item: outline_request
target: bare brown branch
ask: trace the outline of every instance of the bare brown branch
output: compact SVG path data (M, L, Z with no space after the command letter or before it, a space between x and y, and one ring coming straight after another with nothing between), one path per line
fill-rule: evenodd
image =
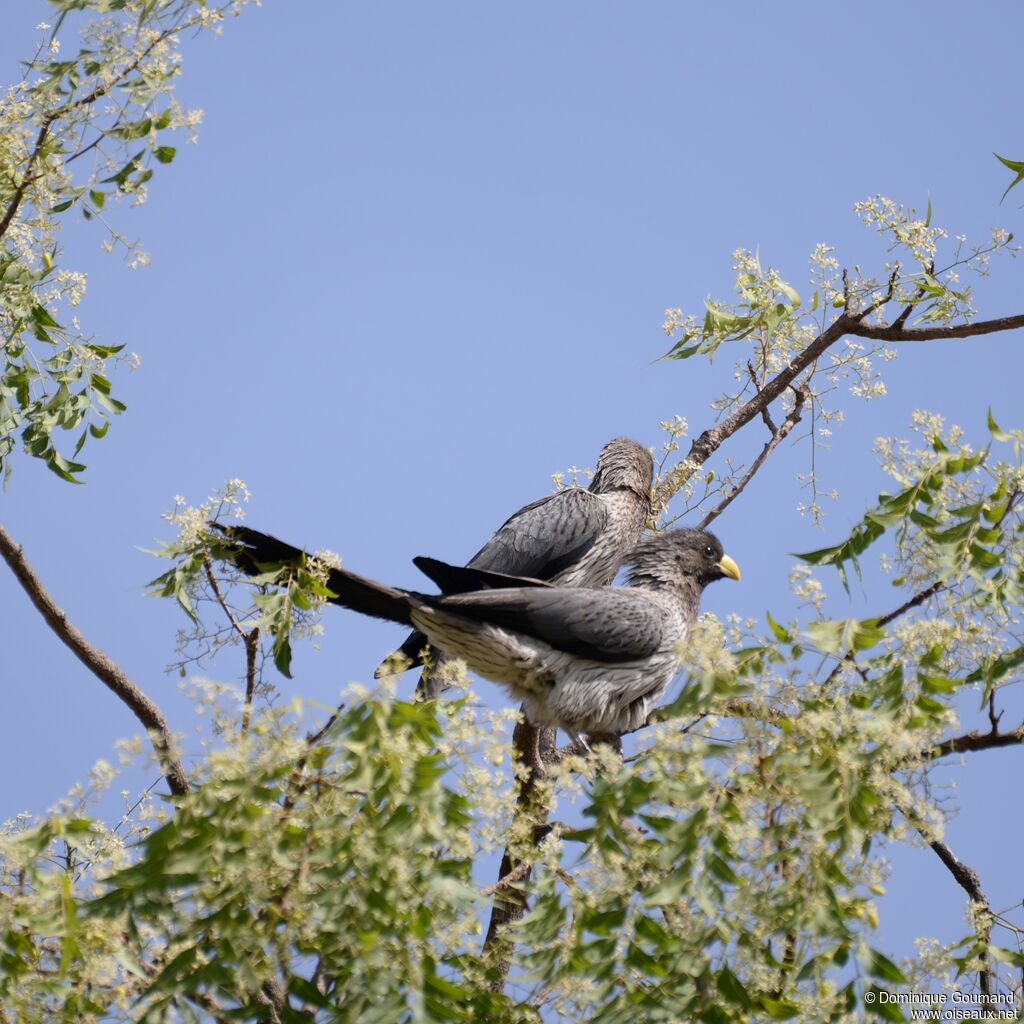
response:
M730 437L779 397L820 355L841 338L855 322L854 318L844 312L803 350L795 355L788 365L769 381L749 400L715 426L706 430L693 441L685 460L666 476L657 489L654 503L663 508L679 490L696 469L706 461Z
M887 625L907 612L923 604L928 600L945 589L946 585L944 581L937 581L931 585L913 596L897 608L877 619L877 626L883 626Z
M796 388L796 404L780 427L776 427L766 409L761 411L766 423L773 432L769 440L738 483L713 510L708 513L698 524L698 529L706 529L742 492L770 455L788 435L800 420L808 392L806 387Z
M850 328L847 333L871 339L898 342L909 342L964 338L1005 331L1024 327L1024 314L973 323L947 326L907 328L895 321L891 324L874 326L862 324L858 324Z
M23 201L26 192L33 179L32 172L46 142L54 118L48 115L43 121L27 163L22 180L15 190L13 195L0 221L0 239L4 236L12 223Z
M249 730L257 672L257 662L259 650L259 626L249 630L243 629L226 600L224 596L213 568L212 560L208 550L204 550L203 563L208 582L217 601L224 612L232 628L243 640L246 656L246 687L241 730L244 735Z
M926 341L970 337L1016 329L1024 326L1024 314L967 324L922 328L907 328L898 320L889 325L872 326L863 322L867 315L892 299L892 284L891 280L888 292L863 310L856 313L845 311L750 399L715 426L706 430L693 441L686 458L669 472L658 487L655 496L656 507L665 507L686 481L721 445L754 417L759 415L804 373L829 348L847 334L871 339L897 342Z
M176 795L187 794L190 788L186 773L174 750L172 733L163 712L127 675L111 658L88 641L85 637L69 620L66 614L55 602L25 558L23 551L0 524L0 553L34 605L57 636L94 675L102 682L128 707L147 730L171 792Z
M1024 744L1024 722L1012 731L1000 732L994 729L988 732L973 731L946 739L925 751L922 751L921 756L926 759L933 760L956 753L981 751Z
M926 829L915 820L915 825L922 836L950 872L955 880L968 895L975 908L972 915L976 922L979 930L979 937L985 947L981 953L982 968L979 972L979 985L983 998L983 1003L990 1003L994 988L994 978L987 950L993 914L976 872L959 860L948 846L940 840L931 838Z

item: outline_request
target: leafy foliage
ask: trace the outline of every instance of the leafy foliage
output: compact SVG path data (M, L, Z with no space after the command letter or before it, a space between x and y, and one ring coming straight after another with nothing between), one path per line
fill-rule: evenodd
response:
M471 882L472 814L465 798L444 784L445 762L436 749L441 730L433 705L368 701L341 712L316 741L300 741L288 716L267 717L246 743L216 757L200 791L181 800L163 824L141 836L124 867L101 848L111 841L87 821L59 818L23 832L5 845L8 871L20 874L19 894L0 903L0 934L7 936L0 999L23 1019L42 1019L54 1010L49 1000L59 991L66 995L58 1019L92 1019L128 1011L135 1021L173 1020L181 1006L217 1011L236 1020L266 1020L265 989L273 990L286 964L286 994L312 1010L343 1004L347 1021L522 1019L507 1000L474 983L485 976L479 961L464 948L480 898ZM49 868L37 857L66 843L78 851L61 870ZM82 868L86 848L93 862Z
M246 649L246 695L212 685L197 690L197 707L215 709L205 752L191 765L193 792L162 804L144 795L112 829L71 800L44 820L11 822L0 836L0 1019L55 1021L143 1020L532 1022L551 1019L604 1022L904 1019L899 1008L877 997L893 988L971 987L976 976L1019 999L1020 928L975 897L969 905L970 931L960 942L896 964L875 942L887 843L938 843L944 816L927 777L972 697L987 706L1024 671L1021 430L1002 430L990 414L985 447L976 450L932 416L918 414L924 447L883 440L879 455L895 483L840 542L802 555L794 586L811 610L790 619L767 613L766 624L707 621L688 649L681 692L636 739L624 761L602 747L586 760L564 750L546 761L531 800L516 799L529 768L506 769L511 711L483 712L472 698L416 704L394 699L388 679L375 694L359 688L313 734L301 735L301 706L275 707L257 647L290 679L293 640L319 630L325 557L307 556L244 581L219 565L227 551L208 521L239 513L247 492L238 480L196 509L179 500L169 518L180 534L156 553L172 562L150 591L178 602L190 623L179 644L181 674L238 644ZM236 3L213 7L201 0L51 0L58 26L85 15L82 49L65 58L48 38L0 109L0 319L5 359L0 384L0 460L7 474L18 442L66 480L78 481L82 446L124 409L107 374L123 347L95 344L73 317L85 280L62 266L57 230L65 213L100 223L136 266L146 257L107 221L117 203L141 203L156 172L176 158L173 132L194 129L196 118L173 100L176 40L184 28L212 28ZM727 342L744 353L736 372L744 387L714 405L725 416L795 366L804 366L773 393L791 416L808 400L826 429L840 414L825 401L845 381L856 398L879 396L889 346L846 339L807 355L834 326L878 322L892 301L902 306L897 322L947 326L974 313L958 269L981 269L1013 240L1005 231L937 266L942 233L930 218L876 196L858 205L858 214L898 252L881 277L844 273L827 245L811 254L814 290L806 307L789 282L747 250L735 253L735 300L707 300L701 319L668 310L669 360L716 355ZM870 550L901 597L865 618L824 616L824 589L812 568L833 567L847 591L851 565L860 580ZM509 995L500 954L480 940L493 897L522 900L529 910L502 932L514 944ZM681 462L676 487L696 509L717 493L731 501L750 477L730 464L704 472L702 496L688 483L696 468ZM524 870L483 889L473 870L501 845ZM679 416L668 424L667 459L687 429ZM97 765L94 789L108 785L113 771ZM57 441L67 430L78 434L69 454Z
M179 32L214 27L240 0L211 7L203 0L49 0L58 22L25 66L22 80L0 100L0 331L4 357L0 371L0 467L8 478L19 435L22 448L67 481L77 482L85 466L77 460L88 439L105 437L111 417L123 412L126 404L114 396L107 364L125 359L124 346L99 344L82 330L75 312L85 294L85 275L63 266L59 234L64 217L79 211L84 220L98 222L107 233L106 248L122 247L133 268L148 263L148 256L113 225L110 210L119 203L142 204L157 167L172 162L177 149L167 141L173 132L193 132L199 116L176 103L172 89L180 68L174 56ZM79 16L82 11L104 16L83 26L83 43L76 56L63 56L57 34L68 15ZM66 445L57 441L67 431L75 437Z

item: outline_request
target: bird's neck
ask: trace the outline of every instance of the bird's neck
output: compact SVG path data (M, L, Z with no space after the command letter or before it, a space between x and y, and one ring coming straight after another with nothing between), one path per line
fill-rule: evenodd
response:
M660 571L656 565L649 567L634 567L629 572L626 583L629 587L666 596L670 598L681 607L687 619L695 619L699 609L702 587L694 577L673 575Z
M650 517L651 499L650 490L636 485L630 481L602 476L600 471L592 480L588 490L598 495L625 494L630 496L643 504L645 508L645 517Z

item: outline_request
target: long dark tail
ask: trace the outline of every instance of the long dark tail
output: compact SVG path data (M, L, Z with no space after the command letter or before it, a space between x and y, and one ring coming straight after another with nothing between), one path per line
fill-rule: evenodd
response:
M410 592L389 586L340 568L330 568L325 583L332 594L328 601L367 615L412 626L410 615ZM274 537L244 526L225 526L210 524L223 534L227 542L217 554L228 559L247 575L256 576L290 565L298 565L308 557L305 552Z

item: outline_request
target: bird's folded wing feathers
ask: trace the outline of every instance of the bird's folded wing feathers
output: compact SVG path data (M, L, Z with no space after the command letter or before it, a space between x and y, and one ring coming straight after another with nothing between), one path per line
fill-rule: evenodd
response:
M425 556L418 556L412 560L420 570L439 587L443 594L455 594L481 590L532 587L550 587L550 584L542 580L517 576L470 567L456 566Z
M595 543L607 527L609 514L606 506L599 496L580 488L569 488L529 504L510 517L488 542L468 563L468 567L539 579L548 579L578 562Z
M541 641L558 650L597 662L618 663L649 658L670 641L671 624L666 611L640 593L608 589L537 588L520 590L491 590L424 600L427 604L475 621L492 625Z

